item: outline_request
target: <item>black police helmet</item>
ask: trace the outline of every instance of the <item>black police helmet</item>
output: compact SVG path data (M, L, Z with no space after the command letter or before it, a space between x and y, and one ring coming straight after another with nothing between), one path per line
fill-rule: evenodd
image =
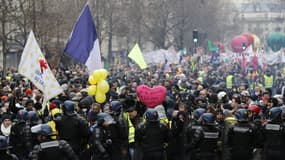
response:
M35 134L37 134L47 136L53 135L52 129L49 125L45 124L39 124L37 125L36 125L31 128L31 132Z
M282 109L279 107L274 107L270 109L269 112L269 120L273 121L276 120L280 120L281 119Z
M9 146L8 141L8 139L4 136L0 135L0 150L5 150L9 148L11 148L11 146Z
M64 100L63 109L64 114L69 115L73 115L74 113L75 107L73 102L69 100L66 100L65 102Z
M109 111L110 109L110 114L112 114L116 115L120 114L122 109L122 105L120 101L112 101L110 104Z
M204 113L201 117L202 122L206 124L207 125L214 125L215 123L215 115L212 113Z
M145 112L146 118L146 120L149 122L157 122L159 119L158 112L154 109L147 109L146 114Z
M195 112L192 114L194 114L194 118L195 120L199 120L202 114L203 114L207 111L203 108L199 108L193 111Z
M238 109L235 114L235 116L239 122L247 122L248 120L248 111L245 109Z

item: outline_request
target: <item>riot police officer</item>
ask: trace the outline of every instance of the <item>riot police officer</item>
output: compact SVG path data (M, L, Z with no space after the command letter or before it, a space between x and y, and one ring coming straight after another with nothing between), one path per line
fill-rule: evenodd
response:
M53 159L62 160L78 160L78 159L71 147L65 140L52 140L51 138L52 134L53 136L52 129L49 125L45 124L40 124L31 128L31 132L36 135L36 139L38 140L39 144L34 146L34 148L32 151L31 156L31 160L49 160Z
M198 128L195 133L193 139L193 146L196 150L196 159L199 160L211 160L218 159L218 146L217 144L221 137L221 133L215 121L215 117L214 114L210 113L204 113L201 117L201 127Z
M193 114L193 118L191 122L191 126L190 131L191 137L194 137L194 135L197 129L201 127L200 117L207 111L203 108L198 108L194 110ZM196 156L195 151L191 150L190 149L190 154L191 160L195 160L196 158ZM192 145L191 148L194 148Z
M88 141L87 140L89 136L89 132L88 123L84 118L79 115L74 111L75 107L73 102L69 100L66 100L63 105L63 115L55 120L56 125L56 129L58 132L60 139L66 140L71 146L75 153L79 156L85 148L84 148L86 145Z
M193 119L191 123L191 133L193 137L194 135L194 134L199 127L200 129L201 124L200 121L200 117L207 111L203 108L199 108L195 110L194 109L193 115Z
M112 142L113 144L111 137L112 139L111 131L110 133L109 126L114 123L115 123L114 119L112 118L110 114L106 113L99 113L97 116L97 122L92 127L92 131L93 129L92 135L90 139L91 147L91 154L92 160L109 160L111 159L112 149L111 151Z
M113 118L115 122L115 123L110 124L109 129L111 133L112 137L112 144L111 148L112 152L111 157L112 160L120 160L125 159L128 155L127 156L128 150L127 152L128 149L126 144L128 143L128 136L126 132L127 126L123 118L122 112L123 106L121 102L116 100L112 101L111 101L109 105L109 113Z
M136 129L135 136L135 142L139 143L139 145L141 145L143 153L143 160L162 160L166 159L165 152L165 145L169 140L169 131L167 127L163 124L159 122L158 114L156 110L154 109L148 109L145 114L146 118L146 122L142 124Z
M28 112L23 109L21 110L19 110L16 116L16 123L11 127L11 131L9 144L13 147L11 151L13 154L17 155L18 158L22 160L23 159L24 160L28 158L28 155L29 153L32 149L32 135L30 129L30 127L26 122L28 114Z
M227 135L228 137L228 147L230 147L231 155L231 160L241 160L239 159L247 160L251 160L253 156L253 152L255 139L255 129L249 124L248 119L248 111L245 109L240 109L235 113L235 117L237 118L238 123L234 124L236 125L230 127Z
M279 160L284 159L284 153L283 151L285 147L285 142L284 144L285 136L285 130L281 120L282 109L279 107L274 107L269 110L269 118L267 124L265 124L264 129L265 140L264 143L264 159L266 160L270 160L274 159L275 160Z
M17 156L12 154L10 154L8 153L8 149L12 147L8 145L8 139L4 136L0 136L0 160L18 160Z

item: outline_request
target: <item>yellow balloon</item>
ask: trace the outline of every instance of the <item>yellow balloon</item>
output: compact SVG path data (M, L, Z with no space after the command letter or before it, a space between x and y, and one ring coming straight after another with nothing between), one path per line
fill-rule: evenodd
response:
M102 74L100 70L95 70L93 73L93 78L96 82L96 83L100 81L101 78L99 77L102 77Z
M101 75L100 80L102 80L106 79L108 75L108 71L105 69L100 69L101 74L100 77Z
M94 76L89 76L88 80L89 84L94 85L97 83L93 77Z
M254 48L259 48L260 46L260 42L261 44L260 39L257 35L253 34L252 35L254 39Z
M89 96L94 96L96 93L97 88L96 85L92 85L87 88L87 92Z
M100 103L104 103L106 99L106 95L103 93L97 91L96 96L95 94L95 98L96 102Z
M97 86L97 90L105 94L106 93L108 92L110 87L109 86L108 82L106 80L102 80L98 82Z

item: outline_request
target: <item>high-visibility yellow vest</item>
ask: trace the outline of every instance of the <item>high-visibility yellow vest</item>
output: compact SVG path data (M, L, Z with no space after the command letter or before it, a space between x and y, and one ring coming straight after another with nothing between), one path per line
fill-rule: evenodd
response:
M129 143L131 143L135 142L135 128L132 123L130 119L129 114L126 112L123 113L123 117L127 122L128 120L128 130L129 134L128 132L128 137Z
M272 88L273 84L273 76L272 75L270 76L264 75L264 88L269 89L267 88Z
M198 81L201 83L203 83L203 78L204 77L200 76L197 78L197 82Z
M161 123L167 126L169 126L169 120L166 118L160 118L159 122L160 120L160 124Z
M232 89L233 81L233 75L228 75L226 78L226 88L228 89Z
M52 128L52 132L55 134L57 134L58 133L56 129L56 126L55 121L51 120L53 121L49 121L47 124ZM57 136L56 135L54 136L52 136L51 139L55 139L53 140L57 139Z
M129 128L129 133L128 136L129 134L128 138L130 144L131 143L135 142L135 129L130 119L129 115L127 115L128 124Z
M179 90L182 91L186 91L188 89L181 87L179 87Z

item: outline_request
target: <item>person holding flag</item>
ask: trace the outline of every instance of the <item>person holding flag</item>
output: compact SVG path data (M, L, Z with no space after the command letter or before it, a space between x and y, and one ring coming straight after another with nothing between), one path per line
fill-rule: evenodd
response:
M43 112L47 103L50 99L55 97L63 92L63 91L51 70L49 67L47 62L35 38L33 31L31 31L28 37L27 42L23 51L18 69L18 72L22 75L28 79L43 93L44 97L42 105L42 110Z

